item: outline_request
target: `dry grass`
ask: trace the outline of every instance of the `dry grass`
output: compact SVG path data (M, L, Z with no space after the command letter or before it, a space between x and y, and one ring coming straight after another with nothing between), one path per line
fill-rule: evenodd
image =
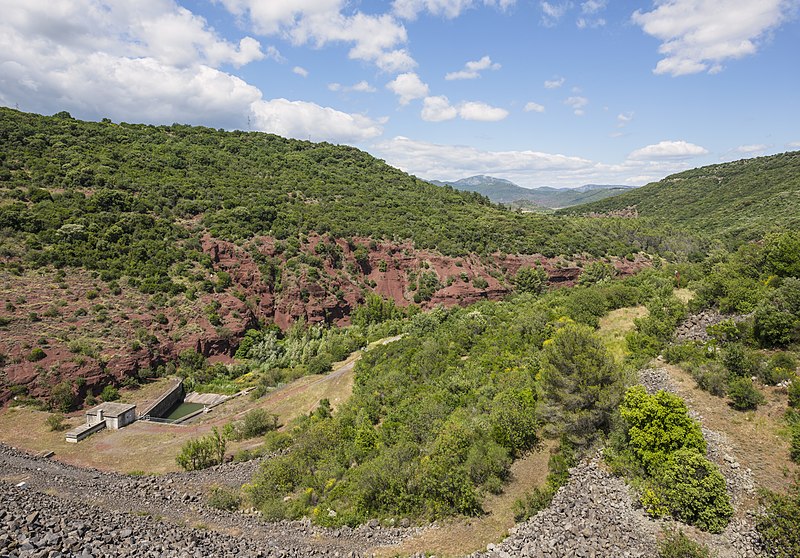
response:
M156 474L179 470L174 458L187 440L210 433L213 427L221 428L226 423L240 418L248 411L259 408L278 415L280 423L285 425L302 414L310 413L323 398L328 398L334 408L342 404L352 393L354 365L361 353L356 351L345 361L335 364L332 372L324 376L305 376L255 401L245 396L232 399L216 407L209 413L201 416L186 425L170 425L139 421L118 431L102 431L77 444L67 443L63 432L50 432L45 422L50 413L24 408L10 408L0 411L0 442L31 452L53 451L59 460L79 466L126 473L137 471ZM166 389L171 380L162 379L135 390L121 390L121 401L136 404L138 409L142 409L159 397ZM229 454L240 449L258 447L260 439L228 443ZM71 428L84 423L83 411L71 414L65 422Z
M644 306L637 306L618 309L610 312L600 320L598 334L601 338L609 351L620 364L628 353L625 338L626 334L634 329L634 319L646 316L648 312Z
M704 425L711 429L725 434L730 443L738 461L743 466L751 469L755 480L758 485L774 491L785 491L793 475L800 472L800 468L789 460L789 439L783 416L787 408L787 396L785 388L766 387L762 389L768 403L758 407L757 411L741 412L733 409L727 404L727 399L716 397L698 388L694 380L689 373L676 366L669 365L659 361L657 365L667 369L675 385L679 395L686 400L687 404L701 414Z

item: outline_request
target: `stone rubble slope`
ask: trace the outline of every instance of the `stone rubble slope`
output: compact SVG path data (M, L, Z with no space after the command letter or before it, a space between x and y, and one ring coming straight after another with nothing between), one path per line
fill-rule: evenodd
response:
M657 538L662 529L676 526L692 531L708 545L718 558L753 558L764 555L752 514L740 514L732 520L724 532L718 535L703 534L669 520L656 520L647 516L623 480L610 474L602 465L602 459L599 454L571 469L569 481L557 491L550 506L510 530L509 536L499 544L488 544L487 551L473 554L474 558L499 558L522 557L548 558L587 557L655 557L657 553ZM708 447L708 458L717 464L725 478L728 491L735 506L754 495L755 487L751 471L740 466L730 445L723 434L702 426L702 416L690 409L690 414L699 422ZM650 368L639 371L639 381L650 394L664 390L677 393L666 369Z
M522 557L548 558L575 557L600 557L611 556L623 558L656 557L656 537L659 530L655 522L649 521L641 510L637 508L623 480L612 475L601 467L601 458L598 454L594 458L585 460L571 470L569 482L557 491L550 506L539 512L527 521L512 528L510 536L498 545L488 545L487 552L473 554L473 558L484 557L499 558Z
M207 488L213 484L237 486L249 481L259 463L227 464L202 471L161 475L132 476L76 467L53 460L30 455L0 443L0 480L4 498L24 497L29 513L46 510L35 507L45 501L41 497L47 497L47 505L61 509L65 517L77 517L76 521L81 521L88 508L96 518L112 514L125 519L120 525L144 516L156 518L152 523L164 526L163 533L171 533L176 525L190 533L242 532L242 537L257 542L259 548L272 545L279 549L296 549L295 553L286 556L363 554L370 546L395 544L416 530L385 527L375 522L356 528L327 529L311 525L310 521L266 522L256 513L232 513L218 510L205 505ZM0 540L3 534L13 535L8 524L0 521ZM203 524L207 530L187 529L182 525ZM23 492L13 487L19 482L26 483ZM149 540L158 540L160 530L156 529ZM204 555L225 555L226 545L219 552ZM103 556L126 556L111 552ZM7 510L4 503L0 510Z

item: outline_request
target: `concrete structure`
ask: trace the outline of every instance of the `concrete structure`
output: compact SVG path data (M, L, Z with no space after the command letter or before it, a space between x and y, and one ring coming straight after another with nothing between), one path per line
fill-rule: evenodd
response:
M73 429L66 433L66 441L72 443L76 443L105 428L116 430L128 425L136 420L136 406L132 404L126 404L110 402L105 402L86 412L86 423Z
M86 412L86 425L92 425L104 422L106 427L112 430L116 430L128 425L136 420L136 405L110 402L105 402Z
M105 428L105 422L101 422L94 424L85 424L71 430L66 433L66 441L72 443L76 443Z
M172 386L157 400L141 413L140 418L163 417L178 403L184 401L185 392L182 379L176 379Z

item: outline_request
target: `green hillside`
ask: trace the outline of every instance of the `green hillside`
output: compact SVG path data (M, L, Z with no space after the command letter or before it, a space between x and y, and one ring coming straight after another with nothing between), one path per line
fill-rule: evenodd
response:
M640 217L649 217L694 231L700 231L730 239L751 239L759 237L767 230L800 227L800 152L795 151L772 156L749 159L699 168L669 176L662 180L612 198L563 210L559 214L586 214L592 212L603 213L635 206Z
M621 255L640 249L657 250L664 238L638 222L523 215L494 206L483 196L436 186L410 176L355 148L287 139L263 133L218 130L181 125L159 126L74 120L67 112L47 117L0 108L0 221L2 260L13 265L73 265L104 271L106 279L127 275L148 281L151 290L171 289L169 278L176 264L199 257L197 240L204 234L237 243L261 235L283 240L313 231L339 238L358 236L395 240L412 239L417 248L434 248L446 255L517 253ZM691 249L673 233L669 250Z

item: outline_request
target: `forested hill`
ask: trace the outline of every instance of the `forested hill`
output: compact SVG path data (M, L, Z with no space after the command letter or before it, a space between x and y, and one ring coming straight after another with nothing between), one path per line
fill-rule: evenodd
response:
M436 249L446 255L485 254L493 252L563 254L586 252L597 255L630 252L632 223L614 227L599 221L524 216L493 206L481 195L436 186L410 176L355 148L286 139L271 134L218 130L180 125L166 126L81 122L64 113L45 117L3 108L0 112L0 227L21 234L32 251L46 251L78 226L98 257L109 258L147 237L157 244L146 248L161 254L186 228L175 224L194 221L216 238L236 241L263 234L280 240L314 231L340 238L355 236L412 240L417 248ZM92 238L115 223L123 228L114 231L113 252ZM47 257L65 257L67 264L91 265L92 255L80 258L72 251L59 250ZM109 260L104 269L120 267ZM57 233L64 223L72 228Z
M669 176L662 180L612 198L561 210L559 214L572 214L607 213L635 207L640 217L649 217L681 227L733 239L744 240L757 238L770 229L800 228L800 150L772 156L749 159L698 168Z

